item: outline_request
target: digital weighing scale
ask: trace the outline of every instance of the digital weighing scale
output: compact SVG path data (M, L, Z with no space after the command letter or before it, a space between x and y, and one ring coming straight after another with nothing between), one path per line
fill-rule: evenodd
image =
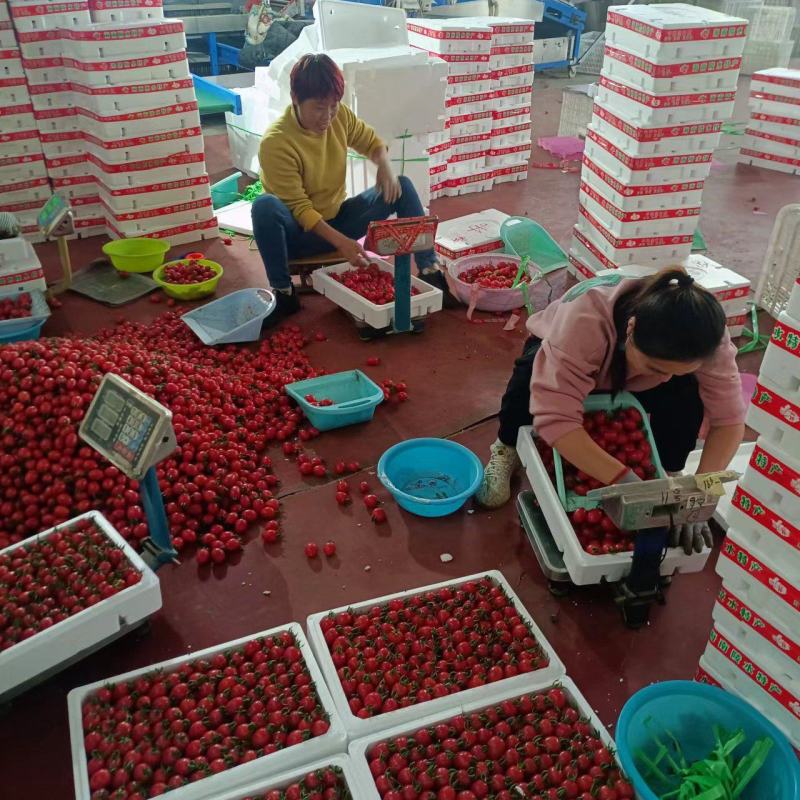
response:
M70 288L72 284L72 272L67 237L74 233L73 214L68 202L60 195L56 193L51 196L38 214L37 223L42 234L47 238L55 238L62 267L62 280L48 289L48 295L54 296L62 293Z
M365 243L365 249L378 255L394 257L394 314L391 328L376 329L366 326L360 329L360 339L370 340L387 335L420 332L424 329L424 321L411 319L411 253L433 249L438 222L438 218L434 216L426 216L391 220L373 221L369 225Z
M139 481L141 500L147 519L150 535L143 543L143 559L154 569L167 562L177 562L177 553L172 546L163 502L155 467L176 449L177 443L172 423L171 411L115 374L105 374L79 429L80 437L129 477Z
M664 602L661 586L665 582L659 572L670 528L682 524L708 521L713 516L719 500L724 494L723 484L739 479L739 474L730 470L700 475L680 476L606 487L590 491L586 498L595 501L620 530L637 532L630 573L627 577L615 584L615 599L628 626L635 628L647 623L652 602ZM572 584L560 552L539 508L533 492L527 491L520 494L517 501L520 521L544 574L548 578L550 591L557 595L566 595Z

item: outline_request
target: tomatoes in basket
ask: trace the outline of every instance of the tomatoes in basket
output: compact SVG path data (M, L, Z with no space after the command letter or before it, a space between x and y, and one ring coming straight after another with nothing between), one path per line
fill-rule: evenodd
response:
M188 260L166 266L163 273L163 280L168 283L183 285L188 285L200 283L207 281L215 277L217 273L210 267L198 261Z
M498 262L490 262L467 269L459 274L459 279L468 284L476 284L482 288L495 289L509 289L513 286L519 267L519 263L511 261L502 261ZM530 283L530 278L526 272L521 278L521 282Z

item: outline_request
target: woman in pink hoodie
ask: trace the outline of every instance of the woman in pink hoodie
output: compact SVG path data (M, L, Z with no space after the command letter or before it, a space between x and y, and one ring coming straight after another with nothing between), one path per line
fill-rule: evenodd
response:
M591 392L632 392L648 412L659 456L666 472L680 472L696 442L704 417L710 423L698 471L725 470L743 438L745 409L734 347L727 332L725 314L717 300L681 269L669 269L649 278L629 278L620 273L606 275L576 285L544 310L530 317L527 326L531 335L516 363L500 407L498 440L494 443L477 499L486 508L498 508L510 499L510 480L519 463L516 448L519 427L532 424L537 434L580 470L606 485L636 481L640 478L593 441L583 427L583 402ZM707 526L676 532L686 549L701 549L704 541L711 542Z

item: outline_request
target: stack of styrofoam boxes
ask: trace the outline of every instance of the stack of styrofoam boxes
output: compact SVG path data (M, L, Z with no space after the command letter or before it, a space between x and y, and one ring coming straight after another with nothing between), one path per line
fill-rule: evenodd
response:
M143 20L163 18L163 0L89 0L89 7L92 21L98 23L133 22Z
M718 143L722 124L732 111L747 22L683 3L658 5L614 7L609 8L604 63L592 119L587 132L581 181L580 212L570 254L574 272L583 278L600 270L634 264L652 268L682 261L689 256L698 219L704 181L709 173L713 152Z
M531 155L532 91L534 77L533 46L534 26L532 22L516 19L488 18L492 33L492 47L490 53L490 62L493 98L492 105L492 128L491 145L486 165L493 169L494 183L500 183L527 179Z
M781 313L766 351L746 422L760 434L750 461L738 485L726 515L729 527L717 568L724 582L714 612L714 623L706 650L701 658L698 678L716 683L748 701L781 728L796 748L800 748L800 283L794 289L787 311Z
M742 73L749 75L761 70L776 67L788 67L794 47L793 35L797 12L791 0L776 4L765 5L764 0L721 0L719 11L747 19L749 23L748 38L743 52Z
M491 189L494 175L485 163L491 144L492 122L492 81L490 63L492 44L492 30L485 19L464 19L414 19L407 22L409 43L445 61L448 66L445 128L448 138L434 133L429 140L429 154L431 158L431 196L454 195ZM440 168L446 157L446 171Z
M452 262L463 257L504 251L504 243L499 232L503 222L509 219L509 215L494 209L486 210L442 222L438 225L435 243L435 250L440 260L446 268Z
M4 0L0 2L0 211L14 213L24 235L29 238L38 239L36 220L38 209L43 205L50 193L44 158L33 113L33 107L25 75L22 56L15 33L11 7Z
M154 236L177 244L218 235L217 224L213 213L205 164L203 142L192 79L189 72L183 24L180 20L144 20L130 23L100 23L64 32L64 62L75 99L89 172L96 180L98 201L108 232L113 237Z
M739 160L744 163L789 173L800 174L800 69L772 68L755 73L752 78L749 103L751 115L744 142L739 155Z

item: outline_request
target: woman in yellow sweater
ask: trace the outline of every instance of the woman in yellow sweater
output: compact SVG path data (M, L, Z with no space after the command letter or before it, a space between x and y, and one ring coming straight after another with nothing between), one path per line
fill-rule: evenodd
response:
M394 213L400 218L419 216L425 213L413 184L404 176L396 177L391 168L387 148L372 128L357 118L349 108L341 103L344 90L344 76L331 58L323 54L309 54L300 58L293 68L290 77L292 104L266 132L261 143L259 157L265 193L254 202L252 212L254 236L278 301L275 317L279 318L299 310L299 304L292 285L288 267L289 260L337 250L353 265L367 264L366 253L357 240L364 236L371 221L386 219ZM347 153L349 148L370 159L377 167L376 186L346 200L345 182ZM437 265L434 250L415 254L416 265L423 279L446 292L446 282Z

